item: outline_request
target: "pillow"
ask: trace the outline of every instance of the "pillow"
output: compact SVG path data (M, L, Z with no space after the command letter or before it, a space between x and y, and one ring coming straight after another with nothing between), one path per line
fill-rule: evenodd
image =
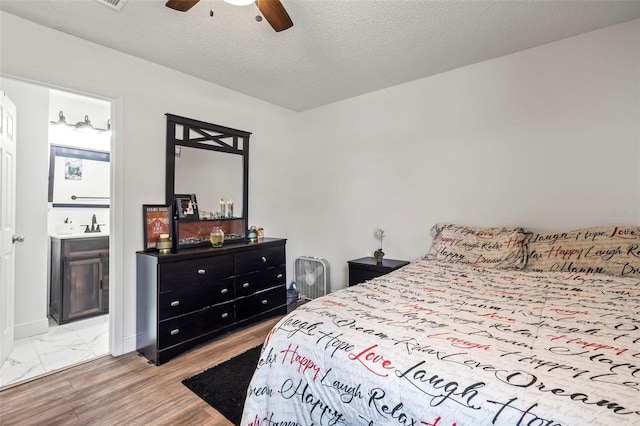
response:
M542 272L552 271L563 272L573 272L600 273L617 276L633 276L640 277L640 226L603 226L601 227L584 228L565 232L551 232L529 233L527 238L528 258L525 269Z
M511 228L504 227L488 228L471 227L447 223L438 223L431 228L433 243L427 257L451 263L461 263L485 266L503 269L524 269L526 258L524 248L524 243L526 235L521 227Z

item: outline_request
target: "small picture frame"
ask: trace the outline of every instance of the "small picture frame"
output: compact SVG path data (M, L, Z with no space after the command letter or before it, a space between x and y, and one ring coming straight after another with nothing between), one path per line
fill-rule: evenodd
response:
M82 180L82 174L83 160L78 158L66 157L65 160L65 180Z
M199 215L197 203L196 196L195 194L175 194L174 197L174 203L176 214L177 219L199 219Z
M172 234L172 205L148 204L143 204L143 228L144 250L155 249L158 240L161 234Z

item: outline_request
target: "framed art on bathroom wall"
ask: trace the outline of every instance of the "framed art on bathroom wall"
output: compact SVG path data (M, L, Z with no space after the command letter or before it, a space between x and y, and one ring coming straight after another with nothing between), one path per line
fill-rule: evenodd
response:
M172 206L170 205L145 204L143 207L143 228L144 250L156 248L156 244L161 234L168 234L170 237L172 233Z

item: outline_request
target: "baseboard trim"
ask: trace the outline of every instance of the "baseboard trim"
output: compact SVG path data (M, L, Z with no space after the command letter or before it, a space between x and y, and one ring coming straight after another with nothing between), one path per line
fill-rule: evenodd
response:
M49 326L49 322L47 318L45 318L40 320L22 324L14 325L14 339L20 339L29 337L45 333L47 333Z
M123 352L120 354L113 353L114 356L117 356L125 354L130 352L134 352L136 349L136 337L134 336L123 339L122 346Z

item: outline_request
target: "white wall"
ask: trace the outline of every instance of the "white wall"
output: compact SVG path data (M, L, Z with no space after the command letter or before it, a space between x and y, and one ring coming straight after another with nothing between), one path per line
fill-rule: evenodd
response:
M0 44L1 57L0 74L114 100L115 110L112 120L115 140L111 158L114 163L111 233L110 262L113 274L110 283L117 302L111 316L118 319L112 326L115 337L111 349L115 355L135 349L136 292L135 287L135 251L142 249L142 204L164 203L164 177L166 125L165 112L253 132L251 143L252 163L270 160L270 154L281 141L294 139L289 123L297 116L293 112L174 71L32 23L1 11ZM281 182L278 176L287 172L275 161L266 175L258 176L259 168L250 169L251 192L269 192L274 182ZM280 220L278 210L261 208L272 216ZM268 222L266 217L260 218L251 210L250 220Z
M123 352L135 348L135 251L142 247L140 204L163 202L165 112L169 112L251 132L250 223L265 228L266 236L288 237L289 280L294 258L301 255L325 256L331 263L333 290L345 286L347 260L371 254L378 244L373 234L378 226L388 231L383 247L389 258L413 259L425 253L430 245L429 228L439 220L481 225L518 224L533 228L554 229L612 223L638 223L640 204L639 177L640 21L635 21L438 75L298 114L167 69L101 47L2 13L0 72L116 99L116 144L112 159L117 162L112 233L119 236L116 283L122 292L120 342Z
M50 90L48 115L44 117L37 117L29 112L27 119L49 122L58 120L59 111L63 111L68 124L73 125L84 120L86 114L94 127L100 129L106 129L111 115L111 103L102 100L56 90ZM55 234L56 225L62 223L68 218L75 226L75 232L83 232L84 228L82 225L91 224L92 215L96 215L97 223L105 225L100 228L104 232L108 232L109 228L110 213L108 208L90 208L57 207L48 209L48 226L49 234ZM111 141L109 136L103 133L99 134L79 132L65 126L61 128L49 126L49 143L54 145L76 147L91 150L109 152L111 148ZM108 163L98 163L98 167L105 168L106 189L102 180L100 187L95 193L86 188L87 181L72 182L84 192L76 195L91 195L108 194L109 190L108 184L110 175ZM109 204L109 200L87 200L78 203ZM65 199L63 203L73 203L73 200ZM56 167L56 173L65 173L60 170ZM63 162L59 157L58 162ZM64 184L64 180L58 181Z
M386 230L384 250L389 258L414 259L426 253L430 244L429 228L438 221L452 221L470 225L491 226L509 224L548 230L617 223L638 224L640 220L639 146L640 20L630 22L336 103L301 114L301 136L289 146L297 154L287 166L296 183L288 190L296 192L295 214L285 234L291 239L289 256L310 255L327 258L332 266L332 288L345 286L347 260L371 255L378 245L373 233L378 226Z

